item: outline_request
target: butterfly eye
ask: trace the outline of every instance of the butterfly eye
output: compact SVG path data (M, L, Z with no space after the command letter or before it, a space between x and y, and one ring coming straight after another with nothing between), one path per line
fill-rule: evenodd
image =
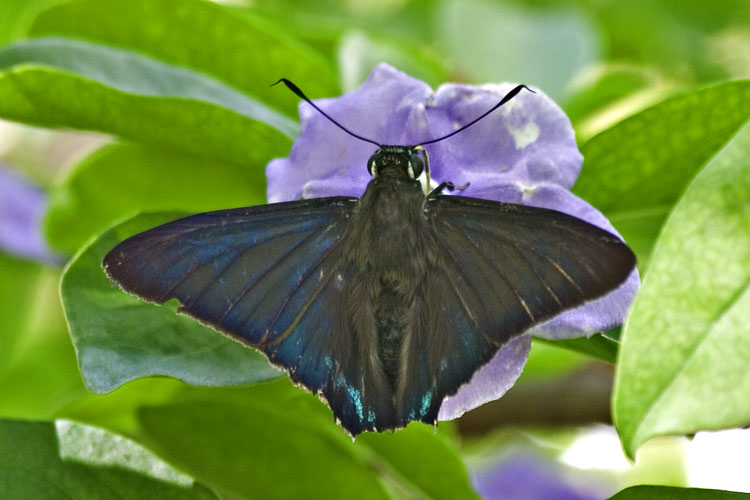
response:
M418 153L411 153L409 160L410 174L413 179L418 179L424 170L424 164L421 157Z
M372 155L369 159L367 163L367 167L370 174L373 178L377 177L378 174L377 169L377 163L379 159L379 155L377 151L376 153Z

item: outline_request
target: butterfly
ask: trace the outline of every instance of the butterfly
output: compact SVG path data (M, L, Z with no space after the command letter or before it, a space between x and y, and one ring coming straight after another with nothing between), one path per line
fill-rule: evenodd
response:
M164 224L124 240L107 254L102 264L110 278L123 289L157 305L177 298L180 311L261 352L274 364L286 369L291 379L324 399L343 428L351 434L400 428L415 420L435 425L442 400L455 393L512 338L566 310L606 294L624 281L635 267L635 255L617 236L569 215L546 209L447 194L457 187L447 182L426 193L419 179L423 172L429 177L429 158L423 146L449 137L468 128L527 87L519 85L489 111L451 134L413 146L383 145L350 132L316 106L291 82L282 78L283 83L348 134L378 146L366 165L372 177L362 197L327 197L200 213Z

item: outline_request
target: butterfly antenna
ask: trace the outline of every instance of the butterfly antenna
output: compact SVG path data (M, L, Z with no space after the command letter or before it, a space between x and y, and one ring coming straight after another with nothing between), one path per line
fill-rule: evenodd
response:
M533 93L537 93L524 85L518 85L505 95L497 104L487 111L467 124L448 134L428 141L417 143L422 146L438 142L453 136L465 130L484 118L503 105L512 99L523 89Z
M320 108L302 92L302 90L289 80L285 78L281 78L270 86L274 86L280 83L284 83L289 90L305 101L330 121L342 130L351 136L363 141L376 145L378 147L382 146L377 142L352 132L339 123Z

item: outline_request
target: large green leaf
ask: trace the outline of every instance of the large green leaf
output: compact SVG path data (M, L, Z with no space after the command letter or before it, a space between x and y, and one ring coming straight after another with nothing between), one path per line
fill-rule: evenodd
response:
M294 386L285 378L273 382L235 389L209 389L187 388L171 402L157 406L145 406L138 413L143 440L158 453L205 483L234 498L388 498L387 492L402 498L450 499L476 497L470 486L466 469L459 456L446 438L431 427L416 422L396 433L359 435L354 443L334 421L330 410L309 393Z
M624 329L615 385L614 416L626 452L632 457L638 445L655 435L689 433L704 429L717 429L750 423L750 374L747 365L750 354L750 175L750 124L748 124L716 155L690 185L670 216L656 245L651 265Z
M0 498L18 500L77 500L111 498L139 500L144 499L167 500L218 499L214 493L159 460L141 446L121 437L99 429L67 421L58 421L53 423L0 420Z
M257 204L265 202L265 179L261 170L251 170L232 163L223 163L178 152L134 144L113 144L100 149L69 170L63 182L51 190L48 210L45 222L45 233L51 245L72 254L93 235L99 233L116 221L143 211L174 210L186 212L197 212Z
M273 384L260 384L220 399L222 393L227 394L228 390L216 390L206 396L141 409L138 414L145 440L151 448L172 463L232 498L294 498L305 499L328 498L351 498L378 499L387 498L376 471L353 447L350 439L333 423L329 412L311 396L293 387L286 379Z
M16 347L23 338L33 313L35 300L43 271L41 264L11 256L0 251L0 283L4 284L0 289L0 343L0 380L8 367L13 357Z
M3 15L0 21L0 46L23 37L36 16L56 1L54 0L3 0Z
M58 293L59 281L59 270L12 258L0 254L0 416L13 418L44 419L52 418L69 405L86 397L87 392L81 383L80 376L75 361L75 356L65 324Z
M750 81L737 81L717 85L672 97L626 120L591 139L582 149L585 160L581 175L572 191L582 197L604 212L638 254L641 261L646 258L666 216L689 182L696 174L748 120L750 113Z
M726 491L711 489L687 488L660 486L641 485L630 487L621 491L614 495L608 500L746 500L750 499L750 494L730 491Z
M449 423L441 423L436 433L433 427L415 423L395 433L367 434L359 435L354 443L334 421L330 410L309 393L292 385L287 377L275 381L238 388L211 389L187 386L171 379L153 378L134 381L108 394L95 396L69 414L71 418L100 425L128 435L133 435L173 463L220 490L238 492L231 498L272 498L283 493L296 497L308 498L331 490L331 484L316 484L324 478L335 486L347 482L347 476L354 471L353 485L369 484L379 491L384 487L397 498L423 498L446 499L474 497L466 469L452 443ZM332 465L321 475L321 468L330 456ZM286 484L285 477L294 477L301 484ZM341 498L352 488L345 483L341 488ZM336 468L342 460L348 462L344 467ZM205 455L197 456L195 449L201 449ZM183 432L191 437L186 441Z
M286 154L297 129L295 123L262 103L212 78L188 69L166 64L135 53L68 39L49 38L26 41L3 49L0 53L0 117L46 127L66 127L94 130L118 135L160 147L165 146L216 160L259 167L274 157Z
M188 317L176 313L176 304L170 302L162 306L146 303L123 292L109 281L100 264L107 252L126 237L177 217L177 213L138 216L107 231L79 253L68 266L62 279L61 292L70 331L77 351L80 369L87 387L94 392L101 393L110 391L127 381L140 377L159 374L173 376L191 384L213 386L234 385L277 377L281 373L270 366L266 359L257 351L247 348Z
M211 75L282 109L292 116L297 116L297 100L289 93L277 88L269 88L270 84L282 77L291 79L304 87L309 94L316 97L330 95L336 91L335 79L331 66L319 55L276 26L259 17L246 15L241 17L214 3L193 0L79 0L57 6L39 15L29 33L34 36L55 34L87 39L130 49Z

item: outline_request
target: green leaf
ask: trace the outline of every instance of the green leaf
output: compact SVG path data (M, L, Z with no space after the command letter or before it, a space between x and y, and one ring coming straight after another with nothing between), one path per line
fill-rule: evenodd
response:
M605 214L634 249L642 263L648 255L665 218L690 181L696 174L748 120L750 113L750 81L734 81L674 96L624 121L591 139L582 149L585 160L581 175L572 191L590 202Z
M24 337L31 319L33 312L39 284L43 271L42 264L25 260L0 252L0 283L4 284L0 289L0 353L0 377L1 379L12 359L16 347Z
M211 2L188 0L80 0L59 5L39 15L29 33L36 36L56 34L92 40L129 49L208 74L279 108L296 117L298 100L280 88L269 88L270 84L284 76L302 85L310 96L317 97L336 93L335 77L330 64L322 57L273 24L259 17L247 15L239 17L223 7Z
M573 124L577 134L581 136L578 128L579 122L584 118L631 95L657 85L661 76L636 65L618 64L611 63L590 71L583 82L576 85L575 93L564 103L564 110Z
M685 89L685 86L678 86L678 82L667 78L655 68L647 68L634 63L630 64L619 61L599 64L586 70L573 81L571 96L561 104L572 123L579 143L584 144L594 136L612 127L623 120L644 110L662 101L675 93L676 89Z
M569 349L567 345L541 338L533 338L529 358L520 377L514 386L519 386L525 383L562 378L582 368L591 360L577 349Z
M442 425L437 432L431 427L416 422L395 433L365 433L352 440L333 420L331 411L313 395L295 386L286 377L273 382L234 389L216 389L186 388L171 401L155 406L144 406L138 413L140 428L138 432L151 447L167 459L228 496L246 498L475 498L464 464L446 436Z
M36 125L94 130L118 135L159 147L167 147L213 159L261 168L269 159L286 154L296 131L295 123L257 100L203 74L163 63L135 53L68 39L49 38L26 41L3 49L0 55L0 117Z
M93 397L70 414L70 418L94 423L137 437L170 461L223 491L241 492L252 498L282 497L281 493L304 498L324 493L331 485L318 485L321 461L333 455L333 465L342 460L353 462L335 473L343 476L332 479L334 484L346 481L345 474L354 469L358 481L370 483L377 478L376 489L381 490L381 484L396 498L474 498L466 469L452 443L449 423L441 423L437 432L432 427L414 423L395 433L361 434L354 443L334 421L330 410L307 391L293 386L286 376L273 382L238 388L211 389L187 386L171 379L142 379L130 383L109 394ZM161 428L194 413L193 408L209 408L204 422L190 429L192 447L178 428L167 433ZM300 478L301 485L279 484L281 476ZM206 451L207 457L195 457L196 446ZM308 468L308 455L314 455L313 465ZM135 414L141 423L131 422ZM298 443L303 451L297 455ZM189 419L185 426L195 425Z
M375 467L357 452L350 438L333 423L330 411L311 395L292 386L288 379L266 384L258 384L244 389L201 391L205 395L154 407L143 407L138 414L143 433L150 447L174 464L231 498L295 498L299 499L342 498L382 499L387 497Z
M23 37L27 31L33 20L41 11L49 7L56 0L3 0L3 15L0 21L0 46Z
M415 78L421 79L435 88L445 81L447 77L447 70L442 59L430 56L429 52L421 52L411 43L399 43L393 39L375 37L362 30L349 30L342 36L337 49L338 61L344 90L349 91L358 88L367 78L374 67L380 63L387 63L393 66Z
M668 219L655 249L650 268L624 329L614 393L614 417L626 452L632 457L639 444L656 435L691 433L704 429L715 429L744 425L750 422L750 373L746 367L750 355L750 327L747 319L750 314L750 124L746 124L708 164L690 185Z
M197 212L259 204L265 202L265 180L261 170L250 170L232 163L222 163L174 151L133 144L113 144L98 150L68 171L62 183L51 190L45 225L47 240L56 248L72 254L93 235L102 231L116 221L143 211L168 211Z
M159 460L142 447L124 438L93 427L62 420L52 423L0 420L0 498L19 500L99 499L103 498L177 500L217 499L212 492Z
M471 486L466 467L456 452L443 436L430 427L419 423L412 423L407 428L392 434L365 433L357 438L357 445L369 448L373 451L379 460L384 462L397 478L408 485L408 489L418 492L416 496L434 499L462 499L479 498Z
M534 339L535 342L541 342L579 352L606 362L614 364L616 360L619 342L609 337L602 334L596 334L589 338L583 337L568 339L561 339L553 341L542 339Z
M80 400L88 394L82 384L75 360L75 356L65 324L59 297L59 270L28 262L10 258L0 254L0 416L13 418L44 419L52 418L71 404Z
M726 491L711 489L685 488L662 486L639 485L627 488L612 496L609 500L745 500L750 499L750 494L730 491Z
M139 435L136 414L139 407L146 405L159 405L173 399L174 395L188 389L196 389L179 380L168 377L148 377L131 381L106 394L92 394L86 390L87 397L82 399L59 414L59 418L64 418L104 428L116 433L132 437L140 442L144 442Z
M177 217L177 214L154 214L135 217L107 231L80 252L71 262L63 275L61 293L72 338L75 345L82 375L88 388L97 393L108 392L127 381L140 377L159 374L173 376L191 384L212 386L235 385L278 377L281 373L272 367L258 351L245 347L188 317L176 313L176 304L170 302L162 306L146 303L123 292L109 281L103 270L101 263L106 253L126 237Z

